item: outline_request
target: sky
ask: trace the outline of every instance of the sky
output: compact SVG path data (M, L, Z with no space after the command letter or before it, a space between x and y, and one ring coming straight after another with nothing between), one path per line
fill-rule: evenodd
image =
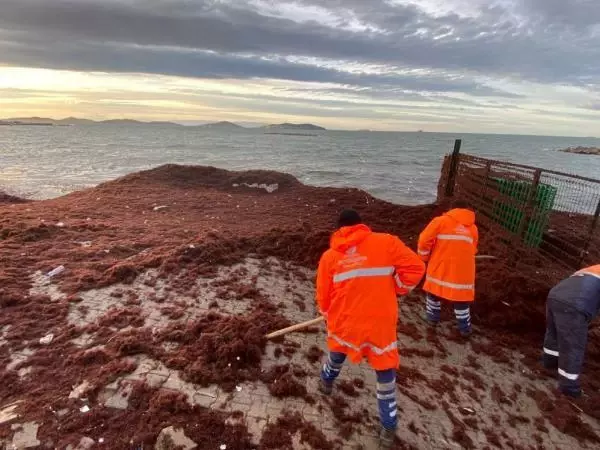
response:
M224 120L262 123L309 122L336 129L469 132L584 136L600 136L600 0L115 0L0 0L0 117L84 117L94 119L134 118L140 120L171 120L185 123Z

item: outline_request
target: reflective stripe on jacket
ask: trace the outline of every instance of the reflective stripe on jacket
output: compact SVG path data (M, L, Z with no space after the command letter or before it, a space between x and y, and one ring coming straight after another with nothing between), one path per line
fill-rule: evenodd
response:
M398 367L399 357L397 347L397 327L398 309L396 296L397 282L401 282L405 290L413 288L420 282L425 270L423 262L395 236L379 233L373 233L365 224L349 227L343 227L332 235L329 249L323 255L319 263L317 278L317 300L320 311L327 316L328 346L331 351L343 352L356 364L365 356L375 370L382 370Z
M477 249L479 236L475 221L475 213L466 209L454 209L434 219L419 236L418 251L419 256L428 263L427 274L423 289L427 292L448 300L457 301L473 301L475 294L475 256Z

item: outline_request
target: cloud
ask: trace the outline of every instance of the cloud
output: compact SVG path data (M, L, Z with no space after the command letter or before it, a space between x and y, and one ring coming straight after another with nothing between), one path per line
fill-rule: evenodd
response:
M533 17L541 17L546 24L553 24L558 26L575 27L576 29L587 28L598 28L600 21L600 2L593 0L572 0L568 1L562 0L523 0L523 12Z
M550 8L541 0L510 2L503 9L497 1L482 9L478 17L461 17L454 13L434 17L411 3L393 5L383 0L357 1L302 1L298 3L320 7L322 11L335 18L341 25L334 27L320 23L316 20L299 22L287 17L261 14L260 2L248 7L232 1L163 2L129 1L3 0L0 29L23 33L47 43L51 41L58 51L71 43L110 42L121 45L172 47L228 53L246 53L259 56L270 55L298 55L444 70L460 70L554 82L577 82L591 76L600 76L600 68L596 62L600 57L596 33L588 27L565 27L565 19L561 14L568 9L556 0L550 0ZM590 14L569 12L567 24L588 23L598 18L596 6L591 5L581 10ZM362 32L356 32L346 26L351 19L367 28ZM299 2L277 2L273 8L285 11L285 5ZM562 4L586 4L591 2L566 1Z
M281 80L295 86L280 94L298 107L299 84L308 84L305 93L328 109L335 102L364 103L376 107L392 102L435 104L440 112L449 107L518 110L523 104L547 102L569 109L570 94L578 98L587 94L595 106L600 75L600 0L250 0L243 2L227 0L0 0L0 64L88 72L159 74L207 80L236 80L247 83ZM566 86L578 92L556 95L552 92ZM368 106L359 112L368 116ZM263 91L256 97L269 98Z
M128 44L84 43L76 42L55 46L48 46L47 41L36 41L29 37L23 41L4 48L1 58L4 63L19 66L30 66L33 60L38 67L68 70L119 72L141 72L192 77L221 79L226 78L243 79L264 78L308 82L333 83L364 88L377 86L380 92L386 88L390 97L398 98L405 91L448 92L466 92L474 96L491 96L517 98L521 95L496 89L464 76L430 71L416 76L409 72L403 73L393 70L383 73L352 72L310 64L289 61L285 58L267 59L250 55L216 53L203 50L140 46Z

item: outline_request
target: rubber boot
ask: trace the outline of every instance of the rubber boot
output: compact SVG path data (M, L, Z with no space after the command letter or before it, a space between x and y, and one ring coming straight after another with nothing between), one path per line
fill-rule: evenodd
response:
M379 434L380 448L384 450L388 450L393 448L395 439L396 429L389 429L382 427Z
M472 329L467 329L469 330L461 330L460 332L461 336L465 339L469 339L472 335Z
M573 398L579 398L582 396L582 392L581 388L577 387L567 387L561 386L559 389L563 395Z
M441 314L441 304L440 300L431 294L426 294L426 315L422 316L423 320L431 326L434 327L439 323Z
M433 328L437 327L438 323L429 319L427 315L424 315L420 316L423 322L424 322L429 326Z
M340 372L346 358L345 354L337 352L330 352L327 357L322 367L320 375L320 381L317 389L324 395L331 395L333 389L333 385Z
M324 395L328 396L332 394L333 388L333 383L329 383L325 381L321 378L318 386L318 390Z

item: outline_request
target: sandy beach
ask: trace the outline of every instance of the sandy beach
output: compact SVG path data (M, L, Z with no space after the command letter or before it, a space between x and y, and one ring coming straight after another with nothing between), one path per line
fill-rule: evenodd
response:
M314 270L341 208L354 207L374 230L396 234L414 249L419 232L446 205L402 206L385 202L357 189L316 188L304 185L290 175L267 171L230 172L216 168L166 165L51 200L29 201L0 194L0 443L6 448L114 449L183 448L216 449L376 449L378 425L374 374L366 365L346 366L331 400L317 392L318 372L326 341L323 325L267 342L265 333L316 317L314 299ZM576 401L558 396L555 376L538 365L545 323L545 299L552 282L544 273L561 270L533 257L515 271L497 236L482 229L480 253L498 257L478 263L477 300L473 308L474 337L467 343L456 333L453 320L445 310L443 325L433 332L418 319L425 307L419 290L402 300L398 331L401 361L398 379L400 423L396 445L397 449L496 448L595 448L600 442L600 335L598 327L591 328L582 383L586 396ZM46 274L62 266L53 277Z

